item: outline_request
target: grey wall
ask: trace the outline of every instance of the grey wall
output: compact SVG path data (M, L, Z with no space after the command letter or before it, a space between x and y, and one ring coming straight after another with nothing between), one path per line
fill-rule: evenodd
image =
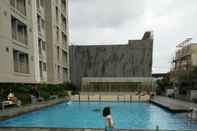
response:
M78 46L70 46L70 60L71 76L71 80L75 85L80 86L81 78L82 77L150 77L152 72L152 60L153 40L151 39L144 39L142 40L129 40L128 44L126 45L100 45Z

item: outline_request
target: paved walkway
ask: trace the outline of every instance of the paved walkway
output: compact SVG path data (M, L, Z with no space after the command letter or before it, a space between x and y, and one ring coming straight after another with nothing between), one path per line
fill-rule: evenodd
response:
M184 101L170 98L161 96L155 96L157 97L153 97L155 98L151 100L152 102L164 107L172 111L177 112L182 112L187 111L185 112L192 110L190 109L195 109L193 108L197 109L197 105L196 103Z
M63 99L59 99L51 100L47 101L36 104L28 105L19 107L15 107L3 110L0 110L0 120L3 120L14 117L15 116L16 116L26 113L41 109L42 108L48 107L54 105L65 101L65 98L61 98Z

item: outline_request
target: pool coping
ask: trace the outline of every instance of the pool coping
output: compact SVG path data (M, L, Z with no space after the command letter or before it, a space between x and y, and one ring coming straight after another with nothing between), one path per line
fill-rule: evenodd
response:
M37 127L0 127L0 131L26 131L26 130L31 131L104 131L104 128L53 128ZM114 128L113 131L156 131L156 129L122 129ZM159 131L196 131L196 129L179 129L175 130L167 129L159 129Z
M50 107L64 102L68 101L68 100L64 98L61 98L57 99L46 101L40 103L28 105L19 107L14 107L9 109L1 110L0 111L0 121L6 120L12 118L28 113L35 111L40 110L44 108Z
M160 107L169 111L173 113L187 113L192 112L192 109L189 108L184 106L185 107L178 105L180 104L175 103L177 104L175 104L171 102L170 104L165 102L166 101L163 101L156 98L158 97L156 97L152 99L151 98L150 102ZM165 99L165 97L161 97L164 99ZM159 96L158 98L160 98Z
M9 130L16 131L27 131L25 130L34 131L67 131L100 131L105 129L103 128L67 128L49 127L30 127L8 126L0 126L0 131L5 131ZM55 106L55 105L63 103L67 101L69 101L64 98L60 98L62 99L59 99L47 101L45 103L41 103L37 105L36 106L34 109L29 110L26 112L24 112L24 111L17 114L11 115L6 116L5 118L1 119L1 113L0 116L0 121L12 118L28 113L50 107ZM114 128L114 130L112 131L157 131L154 129L124 129ZM165 129L161 129L158 131L196 131L197 129L179 129L175 130ZM148 102L136 102L139 103L147 103L154 104L154 103L150 101ZM86 102L97 102L95 101L81 101L81 103ZM123 103L137 103L135 102L120 102ZM113 102L111 101L103 101L106 102ZM163 107L161 108L168 109L164 107ZM33 105L28 105L28 106L32 106ZM74 101L72 102L76 102L78 101ZM23 108L25 108L24 107L20 107ZM78 102L80 103L79 100Z

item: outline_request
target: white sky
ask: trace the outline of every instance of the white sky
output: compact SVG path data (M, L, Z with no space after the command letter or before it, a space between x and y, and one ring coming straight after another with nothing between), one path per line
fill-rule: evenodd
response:
M153 73L158 72L166 72L170 70L171 62L177 44L189 37L193 38L192 42L197 43L197 0L70 0L69 3L70 23L71 41L74 44L98 44L102 43L117 44L122 44L126 43L130 39L141 39L145 31L150 30L154 30L154 41L153 64Z

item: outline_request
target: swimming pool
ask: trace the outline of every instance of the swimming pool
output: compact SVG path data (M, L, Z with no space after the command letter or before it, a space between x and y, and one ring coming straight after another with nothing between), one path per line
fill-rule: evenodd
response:
M112 114L114 122L114 128L125 129L131 128L140 129L144 128L149 129L155 129L157 124L162 129L168 129L172 130L181 129L197 129L197 123L189 121L181 115L174 114L152 104L146 103L124 103L118 102L120 103L112 102L83 102L79 103L77 102L73 102L69 104L64 103L38 111L26 114L4 121L0 121L0 126L3 127L46 127L57 128L55 127L62 128L104 128L104 119L102 116L102 109L106 106L110 106L112 109Z

